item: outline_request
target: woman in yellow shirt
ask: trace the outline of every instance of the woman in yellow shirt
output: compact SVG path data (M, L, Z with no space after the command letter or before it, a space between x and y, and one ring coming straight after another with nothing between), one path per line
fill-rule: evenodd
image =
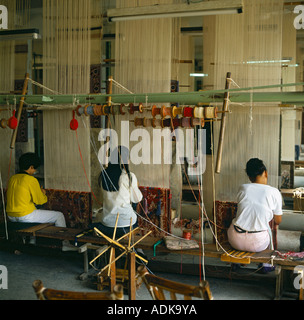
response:
M8 218L11 222L32 223L53 223L58 227L66 227L66 222L63 213L56 211L36 209L36 205L44 205L47 201L46 191L40 186L38 180L33 176L37 171L37 169L40 165L40 159L33 153L26 153L21 156L19 160L19 173L11 177L8 184L7 193L7 201L6 210ZM74 248L67 241L63 241L63 250L67 251Z
M33 153L26 153L21 156L19 160L19 166L20 172L10 178L7 191L7 203L6 210L9 220L13 222L34 223L55 223L55 226L62 227L66 227L66 224L64 216L61 212L36 209L36 205L44 205L47 201L47 197L44 189L40 186L38 181L34 176L40 164L40 159Z

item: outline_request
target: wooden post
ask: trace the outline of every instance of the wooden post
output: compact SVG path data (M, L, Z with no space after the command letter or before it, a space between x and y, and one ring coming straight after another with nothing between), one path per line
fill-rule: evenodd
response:
M13 149L15 148L15 144L18 130L20 121L24 103L25 98L26 97L21 97L19 104L19 107L17 117L17 127L14 129L12 137L11 142L10 148ZM23 86L22 93L23 96L26 95L28 84L29 77L29 73L26 73L24 82Z
M110 75L108 81L107 94L112 94L113 86L113 77L111 76ZM109 98L108 96L107 101L108 106L111 106L112 100L110 96Z
M111 76L109 76L107 88L107 94L112 94L113 82L113 77ZM111 126L110 119L110 115L106 115L105 118L107 132L110 128L110 124ZM111 106L112 102L112 98L111 96L107 98L107 105L110 106ZM107 136L105 144L109 142L111 137ZM107 166L108 164L109 163L104 164ZM109 151L107 152L109 153ZM109 154L107 155L109 156Z
M216 165L216 169L215 171L216 173L220 173L221 169L222 156L223 148L223 144L225 132L226 124L226 113L228 112L228 108L229 102L228 103L229 97L229 92L225 92L223 106L223 110L222 116L220 133L219 137L218 148ZM231 74L232 73L228 72L226 78L226 83L225 90L228 90L230 87L230 82Z
M135 268L136 261L135 252L129 252L128 255L128 263L129 267L128 272L129 281L128 286L129 296L129 300L136 300L136 266Z

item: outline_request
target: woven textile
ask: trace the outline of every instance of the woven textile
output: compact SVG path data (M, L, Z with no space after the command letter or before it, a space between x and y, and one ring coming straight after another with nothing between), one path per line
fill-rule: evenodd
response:
M79 192L48 189L47 188L46 193L48 198L48 202L43 206L43 209L56 211L60 211L64 214L66 221L67 227L74 228L82 228L86 229L92 221L92 198L91 193L87 192Z
M171 207L171 196L170 189L165 189L149 187L139 187L143 195L143 199L140 206L138 208L138 212L144 219L138 218L138 223L139 227L143 229L142 233L144 234L148 232L148 231L152 231L152 235L157 236L162 236L167 235L166 232L171 232L171 221L170 217ZM158 227L157 228L151 224L151 222Z
M237 203L235 202L215 201L215 205L216 223L217 226L216 231L217 238L220 244L223 244L228 243L227 230L231 224L232 220L235 218L237 211ZM277 231L275 227L274 226L274 220L273 220L269 222L272 231L273 243L274 249L277 249Z

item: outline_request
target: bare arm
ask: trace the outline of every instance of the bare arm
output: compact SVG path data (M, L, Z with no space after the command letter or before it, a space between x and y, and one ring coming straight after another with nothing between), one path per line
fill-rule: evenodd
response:
M276 225L279 225L281 223L282 219L282 215L274 215L274 220Z

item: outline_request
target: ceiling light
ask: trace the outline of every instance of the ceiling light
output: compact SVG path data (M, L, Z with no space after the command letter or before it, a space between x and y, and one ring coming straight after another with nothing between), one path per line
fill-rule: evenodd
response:
M190 76L193 77L208 77L208 74L200 73L191 73Z
M197 3L183 4L152 5L148 6L128 8L112 9L108 9L107 16L109 20L114 22L125 21L129 21L143 19L161 18L184 17L204 16L208 15L229 14L233 14L242 13L243 4L241 0L232 0L228 2L223 0L218 0L214 1L206 1Z

